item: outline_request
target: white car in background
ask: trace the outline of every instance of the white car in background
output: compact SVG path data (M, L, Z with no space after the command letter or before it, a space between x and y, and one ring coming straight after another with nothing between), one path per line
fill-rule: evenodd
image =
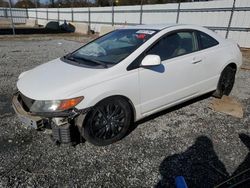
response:
M75 51L61 58L53 60L21 74L17 83L18 92L13 96L13 107L24 124L38 129L51 127L54 140L63 143L77 141L83 138L95 145L107 145L117 141L124 137L132 123L149 115L212 91L215 96L229 95L233 87L236 73L242 63L242 55L238 46L234 43L219 36L215 33L203 27L191 25L145 25L133 26L116 30L94 40Z

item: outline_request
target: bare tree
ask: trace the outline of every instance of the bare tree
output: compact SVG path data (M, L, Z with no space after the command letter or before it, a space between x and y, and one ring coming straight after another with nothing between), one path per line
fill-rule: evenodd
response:
M30 0L21 0L17 1L14 5L14 7L19 8L34 8L35 6L34 2Z
M8 2L4 0L0 0L0 7L8 7Z

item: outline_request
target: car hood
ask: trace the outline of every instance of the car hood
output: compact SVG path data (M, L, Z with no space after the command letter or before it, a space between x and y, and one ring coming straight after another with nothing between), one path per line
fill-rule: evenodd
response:
M85 88L94 83L92 78L100 74L108 69L100 69L88 68L80 66L72 65L64 62L59 59L54 60L49 62L41 65L33 69L28 71L21 74L17 83L17 87L20 92L26 96L32 99L39 100L50 100L65 99L70 98L70 95L75 92ZM89 81L91 78L92 82Z

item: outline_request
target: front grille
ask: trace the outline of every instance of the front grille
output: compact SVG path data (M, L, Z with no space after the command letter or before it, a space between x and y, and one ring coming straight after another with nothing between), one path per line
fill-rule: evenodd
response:
M30 109L33 104L33 103L36 101L25 96L21 93L18 95L18 100L26 112L30 112Z

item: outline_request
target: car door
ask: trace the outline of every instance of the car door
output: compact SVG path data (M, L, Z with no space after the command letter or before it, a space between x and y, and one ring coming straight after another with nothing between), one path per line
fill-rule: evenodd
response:
M203 59L199 66L202 66L203 69L206 70L201 76L201 80L202 80L199 85L202 91L201 90L202 93L213 90L217 87L218 81L221 72L221 67L220 63L221 63L225 62L224 58L225 56L223 55L225 50L217 45L220 43L215 39L209 35L205 33L200 31L196 31L197 33L197 38L199 42L199 49L200 49L198 53L203 56Z
M149 67L140 67L139 70L140 95L141 101L141 111L143 115L152 111L156 111L168 105L174 104L180 101L184 100L193 96L199 93L199 87L197 87L197 83L199 82L204 70L199 63L203 60L201 54L197 54L198 48L198 44L195 31L187 31L177 31L168 35L162 38L154 45L147 51L145 55L152 54L159 55L162 61L161 65Z

